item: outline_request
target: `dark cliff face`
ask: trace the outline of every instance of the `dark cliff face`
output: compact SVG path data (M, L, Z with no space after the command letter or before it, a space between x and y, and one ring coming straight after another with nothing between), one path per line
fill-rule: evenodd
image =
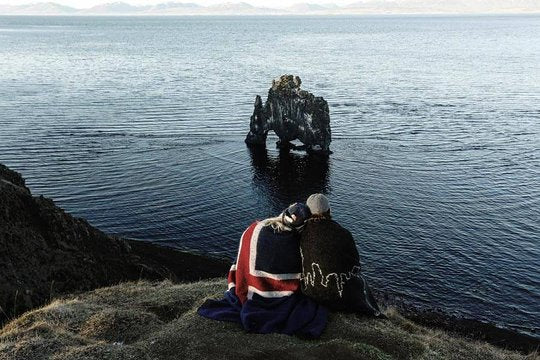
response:
M33 197L30 191L25 185L24 179L17 173L0 164L0 320L42 304L55 295L76 291L88 290L129 280L136 280L143 278L154 280L168 278L174 281L191 280L225 275L228 269L226 262L155 246L151 244L127 240L109 236L88 224L85 220L73 217L56 206L52 200L42 197Z
M312 94L300 88L301 82L299 76L284 75L274 81L269 91L267 101L263 104L261 97L257 95L255 100L254 111L250 121L250 131L246 138L247 145L265 146L268 131L273 130L280 139L280 145L286 147L290 141L298 139L303 143L308 151L316 151L328 153L331 139L330 121L328 103L321 97L316 97Z

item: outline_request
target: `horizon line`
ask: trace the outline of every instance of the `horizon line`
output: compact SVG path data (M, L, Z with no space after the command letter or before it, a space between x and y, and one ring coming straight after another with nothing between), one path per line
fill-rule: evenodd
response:
M0 3L0 9L4 10L3 14L0 10L0 16L217 16L355 16L378 15L531 15L540 14L540 6L529 5L521 6L496 6L491 8L485 4L474 9L463 8L463 4L445 6L416 3L411 8L411 4L390 2L389 7L383 8L376 2L370 1L362 2L354 1L341 5L329 2L323 3L296 2L286 6L274 7L263 5L254 5L246 1L227 1L205 5L200 3L185 1L166 1L154 4L138 5L123 1L116 1L98 4L83 8L79 8L51 1L45 1L14 5Z
M257 13L250 14L243 13L233 14L225 13L221 14L217 13L192 13L188 14L174 13L169 14L165 13L98 13L48 14L25 13L17 14L4 14L0 13L0 16L9 17L30 17L34 16L49 17L309 17L322 17L326 16L331 17L348 17L391 16L439 16L443 17L466 16L536 16L540 15L540 10L532 12L421 12L400 13L396 12L379 13L375 12L365 13L309 13L305 14L288 12L267 14Z

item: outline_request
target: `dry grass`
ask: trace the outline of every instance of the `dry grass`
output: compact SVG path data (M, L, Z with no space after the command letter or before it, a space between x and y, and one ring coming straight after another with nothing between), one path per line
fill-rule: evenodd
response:
M0 360L33 359L75 360L90 359L271 359L416 359L420 360L459 359L511 360L515 359L540 360L538 354L524 355L499 349L485 343L475 342L448 335L443 332L419 326L405 319L392 309L387 312L389 320L372 320L344 314L332 314L327 328L321 339L314 341L276 334L270 335L247 334L235 324L208 320L196 315L196 308L207 298L220 298L226 285L222 279L186 284L173 285L169 282L153 283L143 282L123 284L86 293L79 296L54 301L47 306L27 313L7 324L0 332Z

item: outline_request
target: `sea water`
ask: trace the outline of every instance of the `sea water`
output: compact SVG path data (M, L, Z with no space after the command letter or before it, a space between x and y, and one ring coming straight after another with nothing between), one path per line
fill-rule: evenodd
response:
M323 192L330 198L335 219L352 232L361 255L363 270L373 286L422 307L440 308L449 313L494 323L539 336L540 312L540 16L361 16L357 17L0 17L0 161L23 174L33 193L53 198L58 205L109 233L233 259L241 233L253 220L275 215L292 202L305 200L310 193ZM244 143L256 93L265 96L273 78L285 73L301 76L304 88L329 101L334 152L328 159L307 156L299 151L280 155L270 137L267 151L250 151Z

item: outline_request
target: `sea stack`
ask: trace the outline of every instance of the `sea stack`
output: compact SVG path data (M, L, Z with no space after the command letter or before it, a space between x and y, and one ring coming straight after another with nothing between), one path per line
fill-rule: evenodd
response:
M289 142L299 139L305 146L299 147L311 152L326 154L330 153L329 147L331 140L330 120L328 103L321 97L316 97L311 93L300 88L301 80L298 76L288 75L283 75L273 80L272 86L269 90L266 102L263 104L261 97L257 95L255 99L254 110L250 120L250 130L245 140L246 144L253 146L265 147L268 131L273 130L279 138L278 147L285 149L298 148Z

